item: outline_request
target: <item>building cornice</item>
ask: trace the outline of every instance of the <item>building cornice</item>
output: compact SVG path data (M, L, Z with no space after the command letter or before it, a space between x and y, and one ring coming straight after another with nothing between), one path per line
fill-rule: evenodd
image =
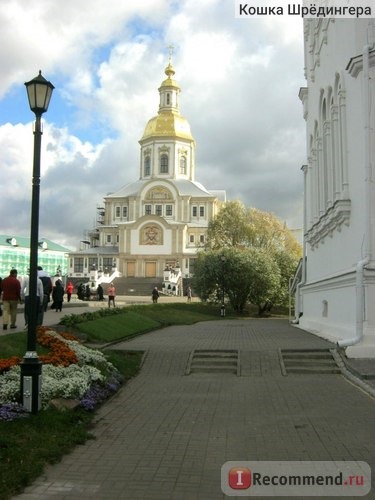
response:
M347 226L349 225L351 210L351 199L344 199L342 200L337 200L306 233L305 238L312 248L313 249L321 243L324 243L324 239L328 236L331 236L335 230L340 231L343 224Z
M352 58L351 58L346 68L348 72L352 77L357 78L359 74L363 69L363 54L361 54ZM369 54L369 61L370 67L371 67L375 66L375 50L371 50Z

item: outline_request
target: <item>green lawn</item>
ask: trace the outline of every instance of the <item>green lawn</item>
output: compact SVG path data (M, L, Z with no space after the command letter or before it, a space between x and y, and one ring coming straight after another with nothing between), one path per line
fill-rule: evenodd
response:
M171 304L159 304L137 305L111 310L105 309L82 315L72 315L65 319L62 317L62 322L66 323L67 329L71 328L78 331L85 336L86 341L103 343L110 342L130 337L153 330L172 325L192 324L201 321L220 319L218 306L207 305L200 303L189 304L183 303L173 303Z
M79 324L77 327L79 331L87 335L87 340L95 342L107 343L124 337L133 336L134 334L143 333L160 327L160 323L147 316L143 316L132 311L127 311L122 314L105 317L91 321L87 321Z

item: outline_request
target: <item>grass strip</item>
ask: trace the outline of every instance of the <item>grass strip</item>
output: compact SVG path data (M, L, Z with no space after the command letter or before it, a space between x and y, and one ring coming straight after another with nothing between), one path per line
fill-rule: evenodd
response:
M77 321L74 325L74 318L70 318L70 324L80 332L84 334L87 342L112 342L167 326L174 325L193 324L197 322L218 319L218 311L217 307L199 303L193 304L186 304L177 303L173 304L160 304L136 305L123 308L120 313L111 315L106 315L98 320L96 312L93 320L89 320L82 322L77 317Z

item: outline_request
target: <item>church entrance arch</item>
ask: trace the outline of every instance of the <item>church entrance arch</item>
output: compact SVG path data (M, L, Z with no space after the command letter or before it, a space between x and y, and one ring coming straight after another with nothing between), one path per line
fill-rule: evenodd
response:
M145 277L149 278L154 277L156 277L156 262L154 261L146 261L145 264Z

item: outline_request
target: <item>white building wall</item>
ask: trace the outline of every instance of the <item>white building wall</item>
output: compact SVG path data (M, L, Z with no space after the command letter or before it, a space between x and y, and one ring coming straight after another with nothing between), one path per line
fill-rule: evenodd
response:
M301 283L300 310L303 314L299 322L300 326L332 340L352 339L356 336L358 315L356 311L356 265L365 256L368 225L366 202L366 158L364 92L364 79L362 70L355 76L348 66L351 59L361 55L374 29L374 20L309 20L305 21L305 50L308 87L300 95L303 102L307 131L307 154L308 162L305 187L305 222L306 274ZM375 307L374 271L375 198L371 197L371 242L372 260L367 267L364 279L363 329L365 336L359 344L346 350L355 357L375 356L375 315L371 312ZM372 132L375 128L373 107L370 117ZM370 70L374 83L375 75L373 59ZM371 140L372 162L374 153L373 131ZM374 84L370 90L374 100Z

